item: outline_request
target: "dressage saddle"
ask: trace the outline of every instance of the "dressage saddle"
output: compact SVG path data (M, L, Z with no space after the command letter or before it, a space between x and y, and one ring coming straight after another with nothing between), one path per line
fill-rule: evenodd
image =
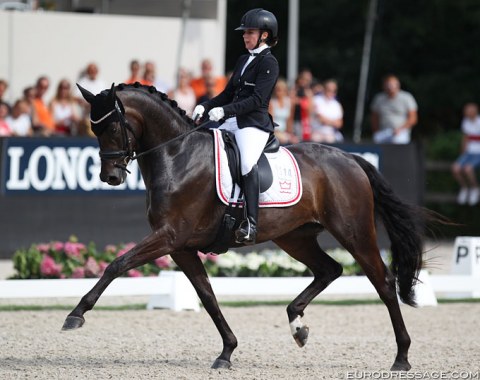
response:
M266 158L265 153L274 153L279 150L280 144L274 133L271 133L262 154L259 159L258 164L259 181L260 193L264 192L269 189L273 182L273 173L267 158ZM242 180L241 182L240 156L240 152L236 142L234 134L230 132L222 130L222 135L228 160L229 169L234 183L241 186Z

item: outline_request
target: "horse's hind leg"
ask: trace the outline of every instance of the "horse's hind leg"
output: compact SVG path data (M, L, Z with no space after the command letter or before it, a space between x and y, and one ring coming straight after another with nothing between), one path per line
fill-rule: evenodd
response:
M341 237L336 237L339 241L353 256L359 264L375 288L381 299L387 307L395 334L397 345L397 353L395 361L391 369L393 371L408 371L411 367L408 361L408 351L411 341L405 326L399 305L396 289L396 279L383 262L376 242L375 229L372 224L371 229L359 231L355 236L359 236L362 238L350 239L344 239Z
M310 285L303 291L288 305L287 310L288 317L293 337L299 346L303 347L307 341L309 329L301 320L304 314L304 310L311 301L332 282L341 275L343 269L341 265L334 260L323 251L318 244L317 239L317 231L308 227L302 227L298 229L280 237L274 240L276 244L294 258L303 263L313 272L314 279Z
M222 368L231 368L230 358L232 353L237 346L237 340L226 321L220 309L210 283L208 276L202 263L196 252L190 254L178 254L172 255L172 258L189 279L194 287L203 305L215 324L222 337L223 343L223 348L222 352L212 365L213 369Z

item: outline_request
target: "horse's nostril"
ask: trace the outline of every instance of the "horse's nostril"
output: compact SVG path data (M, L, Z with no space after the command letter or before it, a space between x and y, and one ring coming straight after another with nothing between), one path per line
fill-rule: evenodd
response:
M112 175L108 177L108 182L109 184L116 183L117 183L119 179L118 176L112 176Z

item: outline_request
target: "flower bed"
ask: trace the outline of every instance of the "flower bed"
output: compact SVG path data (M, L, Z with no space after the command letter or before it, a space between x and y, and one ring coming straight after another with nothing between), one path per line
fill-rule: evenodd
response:
M67 242L56 242L34 244L27 249L20 249L15 252L13 258L15 271L14 279L51 279L74 278L96 278L101 276L106 268L115 258L124 254L134 247L135 243L108 245L101 250L96 247L94 243L84 244L79 242L75 237L71 237ZM240 254L230 251L225 254L217 255L198 253L209 275L220 277L279 277L307 276L312 275L305 265L293 259L281 250L266 250L259 254L255 252L244 254ZM162 270L178 270L170 256L164 256L140 267L129 271L124 275L130 277L155 276ZM344 266L344 274L351 275L361 274L361 270L348 252L339 249L328 252L332 257Z

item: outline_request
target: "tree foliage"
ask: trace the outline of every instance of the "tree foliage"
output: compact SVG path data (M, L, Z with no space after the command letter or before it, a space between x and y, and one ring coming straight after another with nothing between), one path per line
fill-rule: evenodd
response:
M364 136L369 134L368 112L370 100L380 89L381 76L392 72L399 76L403 87L414 95L419 105L419 123L415 130L416 138L424 138L451 129L459 129L462 106L469 101L479 102L480 77L476 72L480 66L480 51L476 45L480 38L478 23L480 19L480 2L476 0L453 1L449 0L379 0L372 51L364 128ZM352 136L352 127L356 101L364 36L369 0L300 0L299 67L309 67L320 81L332 77L339 81L339 98L345 109L345 134L348 139ZM227 15L227 45L226 68L231 71L237 59L244 51L241 35L234 30L244 12L251 8L262 7L273 12L278 17L280 41L274 52L280 63L282 75L286 76L287 62L288 0L229 0Z

